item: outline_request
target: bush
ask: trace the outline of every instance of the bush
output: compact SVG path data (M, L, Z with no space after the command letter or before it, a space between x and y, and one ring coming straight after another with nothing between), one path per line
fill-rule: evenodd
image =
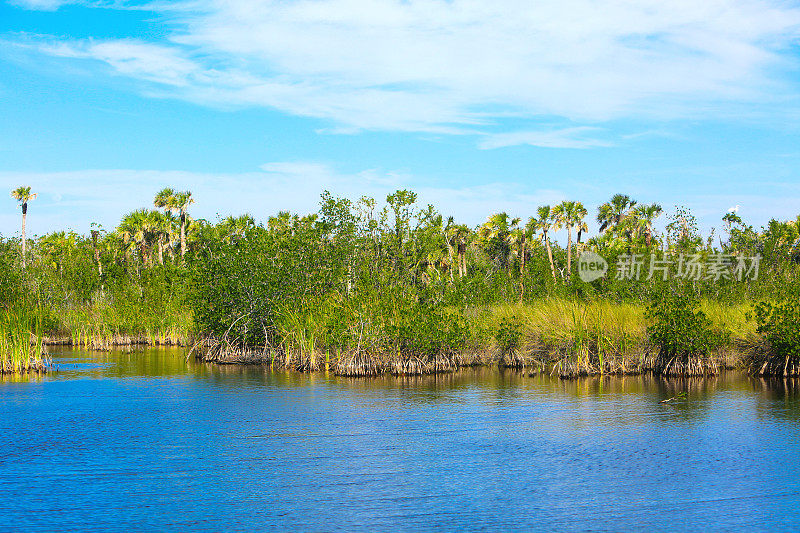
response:
M785 361L784 372L789 365L796 366L800 359L800 302L795 298L789 298L777 303L760 302L754 306L755 315L757 323L757 331L763 335L774 355L779 357Z
M518 348L520 344L521 332L521 324L518 318L512 317L510 318L503 318L500 323L498 330L495 335L499 348L503 354L509 354Z
M688 293L679 293L667 292L655 296L645 313L645 317L651 322L646 329L650 340L658 347L661 356L686 361L691 357L703 357L708 355L712 350L721 346L729 341L729 333L715 328L710 320L699 308L700 304L696 297Z

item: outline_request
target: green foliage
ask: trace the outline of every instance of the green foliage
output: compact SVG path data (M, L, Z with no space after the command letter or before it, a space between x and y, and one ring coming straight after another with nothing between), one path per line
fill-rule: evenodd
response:
M646 329L651 342L657 346L663 356L685 360L694 356L702 357L708 355L712 350L721 346L729 341L729 333L716 328L704 312L699 309L700 303L695 296L687 291L668 291L655 297L646 310L645 317L650 323Z
M502 353L507 354L512 352L520 346L522 331L522 325L519 319L515 317L504 318L500 320L499 326L495 334L495 338Z
M754 309L758 333L762 334L769 344L774 354L789 361L796 363L800 361L800 302L797 298L795 292L795 296L776 303L760 302L755 305Z
M700 235L696 218L692 214L686 207L676 206L674 214L667 215L670 221L666 228L668 241L676 246L680 250L685 251L692 250L698 247L702 244L702 239Z
M0 306L4 306L19 299L23 291L22 278L22 273L18 267L20 260L18 249L16 245L10 241L5 240L0 237Z
M40 370L44 368L42 336L42 309L29 302L21 301L0 310L0 374L11 372L21 372L31 370Z
M630 304L638 309L649 301L650 338L668 354L706 353L723 340L690 296L670 296L675 280L616 279L613 274L586 284L573 274L581 252L599 252L612 267L623 254L648 256L664 247L671 253L697 254L702 260L718 250L738 257L763 254L759 279L684 282L683 294L692 293L721 302L773 301L794 286L800 291L800 221L774 222L757 231L732 212L723 218L728 240L717 247L700 236L693 214L679 207L661 236L652 225L661 212L660 205L641 204L621 193L599 207L597 217L603 233L585 241L587 210L578 202L568 201L552 208L532 206L528 223L510 213L493 213L478 228L471 228L420 203L415 192L403 190L387 196L383 205L371 197L352 200L323 193L318 214L302 216L282 210L261 224L248 215L211 222L190 219L191 194L164 188L152 204L162 210L142 209L124 216L115 231L92 227L91 237L60 231L29 241L25 272L21 268L21 242L0 238L0 306L8 307L25 299L41 302L40 325L48 334L73 338L139 336L155 342L174 337L186 341L191 329L200 337L224 339L239 347L330 352L387 352L411 358L455 353L467 345L495 340L504 353L517 350L522 326L511 316L498 323L472 320L474 310L521 303L537 308L548 299L570 301L575 307L599 301ZM599 326L580 318L580 326L566 324L588 356L607 351ZM764 308L763 334L778 336L774 312Z

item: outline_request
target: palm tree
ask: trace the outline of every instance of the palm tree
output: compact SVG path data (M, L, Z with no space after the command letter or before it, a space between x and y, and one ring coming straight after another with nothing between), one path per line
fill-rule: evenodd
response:
M519 271L521 277L524 274L526 261L528 237L530 233L526 226L521 226L519 225L521 221L518 217L512 220L512 227L510 233L509 241L512 247L516 247L516 253L519 259Z
M548 205L538 207L537 212L537 217L531 217L527 226L534 235L541 230L542 237L541 238L546 247L551 268L551 272L554 280L556 280L556 276L552 251L548 235L549 231L554 229L553 209Z
M154 207L163 209L167 212L171 212L177 209L176 198L176 191L171 188L164 188L155 195L154 200Z
M587 210L581 202L575 202L575 206L573 212L573 225L577 231L576 244L579 247L578 252L580 255L580 246L582 243L582 234L588 231L588 226L584 218L589 214Z
M192 193L188 191L177 193L176 200L180 215L181 256L184 257L186 252L186 234L187 224L188 208L194 201L192 197Z
M559 229L563 227L567 228L568 234L567 261L567 279L570 275L571 271L571 240L573 224L573 220L572 219L575 202L569 201L565 201L553 208L553 215L555 222L555 230Z
M644 234L646 246L649 248L651 244L653 233L653 222L662 212L662 207L658 204L651 204L649 205L641 205L635 208L634 212L638 225L638 231Z
M229 216L222 220L218 226L223 236L227 237L232 242L244 236L247 230L255 226L255 221L252 216L245 214L237 217Z
M599 206L598 211L597 220L600 225L600 232L604 232L608 229L614 230L630 215L630 211L638 204L627 195L617 194L612 197L610 201Z
M163 214L157 211L150 211L146 222L148 227L154 235L158 246L158 263L163 265L164 261L163 257L163 253L165 245L171 245L172 241L173 229L174 221L170 214Z
M181 256L184 257L186 252L186 235L188 208L194 202L191 191L184 191L180 192L170 188L164 188L155 195L154 202L154 207L163 208L168 214L178 210L180 218L180 232Z
M478 236L481 240L488 255L494 259L502 269L507 270L508 265L508 261L512 246L511 240L513 227L519 225L520 218L511 218L507 213L503 212L491 215L484 224L479 227L478 232Z
M444 236L448 254L449 264L449 272L451 283L454 279L454 256L455 242L454 233L451 229L455 226L454 221L454 217L449 216L446 224L443 229Z
M20 202L22 213L21 238L22 238L22 268L24 271L26 264L26 222L28 202L36 198L37 194L31 192L31 187L27 186L21 186L11 192L11 197Z
M158 222L152 211L141 209L128 214L122 220L117 230L121 237L126 247L126 256L131 246L137 246L141 260L147 265L152 264L152 259L150 253L158 232L157 226Z
M556 227L566 227L568 234L567 259L567 277L571 276L572 242L572 233L573 229L578 229L578 237L577 242L580 242L580 238L582 233L588 229L584 219L588 212L581 202L571 201L564 201L553 209L553 215L556 221Z
M457 262L459 278L465 277L467 273L466 256L467 247L471 233L471 231L468 226L461 224L448 224L447 232L449 241L453 243L457 256Z

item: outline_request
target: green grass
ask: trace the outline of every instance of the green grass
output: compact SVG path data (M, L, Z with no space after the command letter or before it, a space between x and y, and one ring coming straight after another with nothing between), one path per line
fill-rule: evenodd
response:
M442 356L418 354L412 366L427 374L434 365L447 369L455 366L497 364L503 366L524 367L534 371L548 371L566 377L610 373L638 373L652 369L658 350L649 340L644 304L611 302L606 300L585 301L551 298L529 303L500 304L450 312L463 318L468 336L457 347ZM341 307L321 305L301 312L287 312L281 316L279 328L282 345L269 349L269 362L301 370L315 370L323 367L348 368L347 372L359 374L359 366L369 367L369 374L392 371L409 358L408 354L391 353L385 349L387 335L380 324L391 322L393 316L383 317L370 313L348 313ZM705 300L701 306L715 326L731 332L731 344L720 358L724 366L737 364L735 347L756 335L755 324L746 316L751 308L749 304L727 305ZM347 335L333 339L329 325L333 322L342 324ZM438 327L445 332L447 318ZM510 339L509 334L520 338Z
M68 340L72 345L89 347L96 349L107 349L115 345L141 344L160 345L186 345L189 341L192 328L191 312L187 309L176 306L165 310L149 310L143 307L106 301L98 301L61 310L55 318L55 323L48 333L56 339Z
M20 305L10 308L6 308L0 311L0 373L14 373L45 370L46 364L42 335L42 314L40 309L30 309Z

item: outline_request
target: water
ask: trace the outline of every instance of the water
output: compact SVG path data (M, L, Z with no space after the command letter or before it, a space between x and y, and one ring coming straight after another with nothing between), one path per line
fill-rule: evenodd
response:
M61 370L41 378L0 378L0 518L3 530L105 530L109 529L244 530L260 529L345 531L362 530L689 530L800 530L800 386L792 382L769 383L732 373L710 380L668 381L637 377L569 381L482 369L435 377L360 379L273 372L253 367L221 367L187 361L180 350L154 350L97 354L66 350L53 357ZM671 406L657 403L681 390L689 390L689 401Z

